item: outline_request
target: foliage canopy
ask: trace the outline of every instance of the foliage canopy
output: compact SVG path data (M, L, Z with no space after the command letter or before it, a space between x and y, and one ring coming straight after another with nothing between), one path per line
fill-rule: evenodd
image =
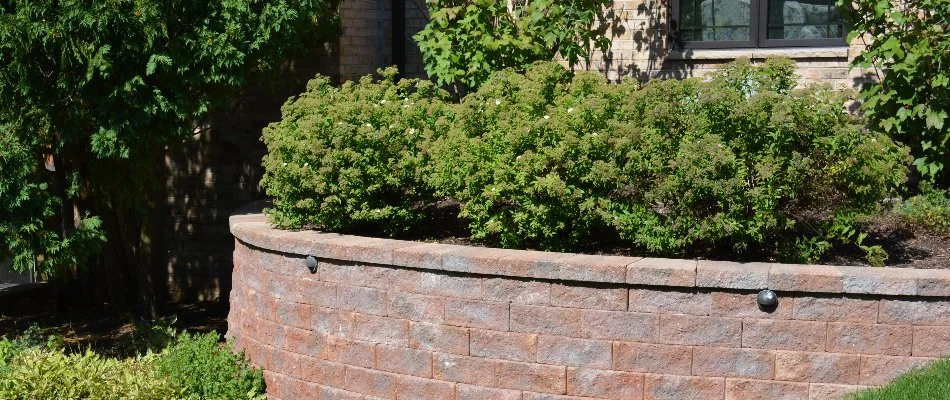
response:
M852 26L848 38L849 42L859 37L868 39L865 51L854 59L854 67L875 69L881 73L876 80L862 90L863 108L873 125L910 147L914 158L913 164L921 175L934 181L941 187L950 187L950 94L950 1L942 0L839 0L838 5L848 11Z
M429 22L414 38L418 44L428 73L436 78L439 84L460 84L469 89L478 88L492 72L511 67L521 72L535 61L552 60L559 56L573 66L584 60L590 60L594 50L606 51L611 41L606 35L605 11L612 4L612 0L436 0L427 2L430 14Z
M0 258L12 257L15 270L26 270L35 266L39 272L54 275L78 264L101 247L107 238L119 240L119 228L141 224L145 193L153 186L164 145L180 143L192 135L196 122L254 77L274 69L290 53L337 31L334 5L323 0L218 0L214 1L144 0L83 1L75 0L1 0L0 5ZM135 228L126 228L124 247L137 248L141 235ZM118 213L131 209L131 217L108 223L102 220L103 214Z

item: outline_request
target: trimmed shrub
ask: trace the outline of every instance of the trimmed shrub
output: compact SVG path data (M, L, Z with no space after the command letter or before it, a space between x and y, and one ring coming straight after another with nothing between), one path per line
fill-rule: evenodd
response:
M842 111L847 94L822 85L794 89L794 65L788 60L771 60L757 67L742 59L726 66L706 80L656 81L632 96L631 106L621 112L642 117L635 123L651 134L638 139L625 170L629 187L619 209L613 210L614 222L621 236L657 253L674 254L694 244L715 245L729 242L739 252L754 244L776 243L796 234L827 245L827 240L860 241L854 228L859 216L877 209L881 201L906 180L904 164L908 159L907 150L883 135L867 132L861 119ZM785 257L810 262L821 252L803 245L812 255L804 258L797 249Z
M274 199L274 206L267 211L272 223L281 228L318 227L333 230L372 228L391 234L404 231L421 219L419 208L433 200L433 191L422 181L422 169L426 162L420 147L447 128L450 112L446 102L447 94L427 81L402 80L397 83L395 68L380 71L383 77L377 82L367 75L357 83L347 82L338 88L331 85L329 79L320 77L309 82L306 92L288 101L282 109L283 119L267 127L262 134L269 151L262 161L266 171L261 184Z
M627 180L623 172L624 149L629 150L632 138L642 134L641 129L618 119L621 107L639 85L629 80L619 85L609 84L594 73L582 73L574 77L557 63L537 63L524 76L509 70L494 74L480 90L466 97L458 108L458 120L444 136L436 140L431 150L434 163L428 176L431 185L438 188L440 197L454 198L461 203L460 216L471 221L472 238L509 247L536 246L548 249L563 249L590 236L591 232L608 227L605 213L624 189Z
M466 98L459 109L459 122L432 147L437 163L430 177L442 196L454 197L462 203L461 216L471 219L472 237L507 247L566 248L610 225L626 240L657 254L680 254L689 246L731 243L737 250L802 234L819 240L858 241L857 229L845 235L835 233L834 224L854 226L858 215L869 212L903 180L906 151L883 135L866 132L860 119L841 111L846 95L823 85L794 90L794 65L789 61L773 60L759 67L742 60L729 65L705 81L697 79L652 82L641 89L634 83L612 84L591 73L572 75L555 63L538 63L523 76L508 72L495 74L482 89ZM813 258L821 253L810 246L801 246L809 254L793 251L788 258Z
M469 221L472 239L503 246L564 250L599 237L618 237L652 254L677 255L692 249L731 247L740 252L756 246L790 260L814 262L835 243L854 243L866 251L872 264L881 264L886 256L879 247L866 245L860 227L861 217L877 210L905 179L908 151L884 135L866 131L863 120L844 111L849 94L823 85L795 89L794 63L787 60L770 60L760 66L741 59L705 79L657 81L642 86L631 80L616 85L593 73L572 74L555 62L536 62L524 75L508 70L493 74L479 90L452 105L441 91L416 81L394 82L390 71L381 82L365 79L334 90L325 79L314 80L307 93L285 105L284 120L264 132L269 149L264 183L276 204L269 212L275 225L282 227L316 226L340 230L375 224L391 235L407 229L422 217L418 211L424 203L453 198L460 203L460 217Z

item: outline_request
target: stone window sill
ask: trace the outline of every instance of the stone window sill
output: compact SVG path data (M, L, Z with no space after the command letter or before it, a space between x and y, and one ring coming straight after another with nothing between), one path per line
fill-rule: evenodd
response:
M791 48L760 48L738 49L690 49L679 51L671 51L666 60L731 60L743 57L754 59L763 59L767 57L785 56L794 59L819 58L848 59L849 46L836 46L831 47Z

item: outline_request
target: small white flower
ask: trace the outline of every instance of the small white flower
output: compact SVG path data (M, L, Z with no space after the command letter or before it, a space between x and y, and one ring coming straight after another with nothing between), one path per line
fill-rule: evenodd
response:
M288 165L285 161L283 164L282 162L282 166L286 167Z
M495 105L499 105L501 104L501 100L499 99L495 99Z
M374 127L369 123L367 123L366 126L370 128Z
M568 107L567 112L570 113L575 109L572 107L570 108L569 109Z
M591 134L593 137L597 137L599 135L595 132Z
M415 130L414 128L410 128L409 131L410 134L415 134Z
M523 157L520 155L516 157L516 160L519 160Z
M544 115L543 118L547 120L551 118L550 117L549 115Z
M338 122L338 125L341 125L345 124L341 121L342 122Z
M309 166L309 163L306 163L302 166L305 168Z
M494 188L493 186L491 189L492 192L495 192L496 190L495 186Z
M380 102L380 104L385 104L387 100L386 99L382 99Z

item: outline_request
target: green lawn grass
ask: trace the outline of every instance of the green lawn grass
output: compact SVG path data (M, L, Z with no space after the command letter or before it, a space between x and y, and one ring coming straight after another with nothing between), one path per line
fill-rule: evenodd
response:
M880 400L899 399L903 400L916 399L950 399L950 359L945 359L936 362L922 369L913 371L898 378L886 386L879 388L871 389L857 393L848 399L853 400Z

